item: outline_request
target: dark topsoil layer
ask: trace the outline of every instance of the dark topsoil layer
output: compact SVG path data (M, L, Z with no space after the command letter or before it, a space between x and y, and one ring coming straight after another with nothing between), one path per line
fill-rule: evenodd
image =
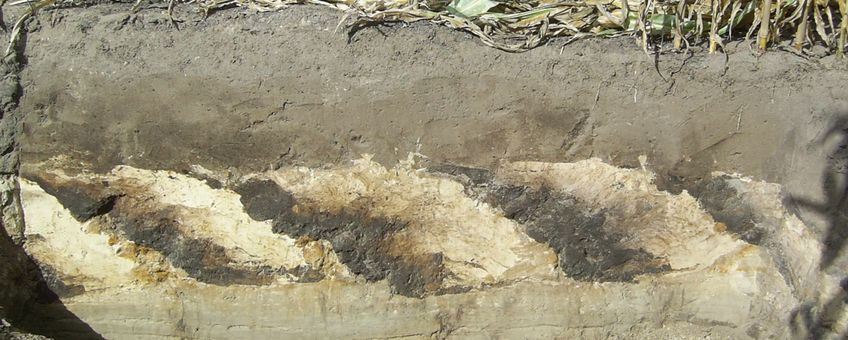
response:
M179 31L170 24L162 9L147 9L131 16L127 5L105 5L41 13L26 41L26 67L22 73L23 164L62 154L93 163L97 170L107 170L116 164L182 170L195 163L218 172L248 172L292 164L318 166L373 154L376 160L389 166L412 150L427 155L431 163L491 168L503 160L574 161L593 156L621 166L638 166L638 155L646 155L662 186L678 191L679 183L703 177L713 170L739 172L760 179L793 185L793 189L818 196L827 150L815 141L836 115L848 112L847 64L833 56L809 60L778 50L757 58L744 43L730 43L728 55L710 55L696 46L693 55L666 52L657 61L641 51L635 38L599 39L577 42L562 49L557 40L527 53L511 54L486 47L470 35L426 23L370 27L350 36L343 31L333 33L341 13L319 7L295 6L280 12L251 14L242 8L214 13L205 20L183 8Z
M638 155L647 155L649 167L657 172L660 186L676 192L717 169L789 185L790 192L815 198L822 196L822 176L826 171L826 154L833 148L818 141L835 117L848 113L847 63L832 56L809 60L787 52L773 51L758 57L743 43L729 43L728 54L709 54L697 45L689 53L664 53L657 59L642 52L635 38L582 40L562 48L557 40L526 53L512 54L486 47L470 35L427 23L376 26L350 34L334 31L342 13L314 6L295 6L276 13L253 13L243 8L218 12L203 20L183 5L177 16L184 20L176 30L160 7L130 14L128 5L115 4L40 13L25 43L25 69L21 73L22 159L24 164L62 155L92 163L96 170L107 170L120 163L146 168L185 170L194 163L219 172L244 173L292 164L315 166L343 162L369 152L378 161L390 166L413 150L430 157L421 166L441 163L491 169L503 160L573 161L596 156L616 165L638 167Z

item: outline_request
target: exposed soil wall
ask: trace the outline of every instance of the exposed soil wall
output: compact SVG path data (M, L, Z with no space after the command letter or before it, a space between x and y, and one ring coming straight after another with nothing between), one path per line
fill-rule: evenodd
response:
M317 7L296 6L276 13L217 12L205 19L182 10L179 29L174 28L161 8L130 14L128 5L100 5L40 13L26 39L19 85L10 80L8 102L3 104L3 168L9 192L16 190L19 150L25 191L28 232L5 222L22 215L5 213L0 251L17 251L73 312L94 327L45 326L51 334L93 334L123 338L140 329L152 335L196 337L308 334L313 322L324 336L511 336L521 334L536 336L719 336L760 338L792 336L792 314L822 315L822 309L795 308L839 294L846 261L840 253L845 237L831 235L841 225L836 212L808 202L838 202L844 142L827 134L848 110L848 69L834 56L812 60L777 51L755 57L744 44L732 44L727 55L709 55L696 45L691 52L647 56L632 38L578 41L562 48L556 41L526 53L512 54L488 48L470 36L428 24L376 26L349 34L334 32L340 15ZM258 317L291 305L307 312L277 314L278 319L228 320L233 313ZM11 265L0 270L0 292L8 281L26 271ZM2 306L19 306L31 297L0 295ZM74 257L74 249L91 246L99 255ZM29 320L63 320L39 309ZM513 321L493 325L499 314L487 309L502 309ZM26 236L29 258L11 243ZM521 316L534 308L547 313L536 321ZM20 205L9 195L4 212ZM115 270L90 271L97 262ZM50 237L63 231L72 242ZM568 302L559 306L537 294ZM848 317L834 311L828 320ZM682 295L693 294L694 308ZM388 317L397 327L380 325Z

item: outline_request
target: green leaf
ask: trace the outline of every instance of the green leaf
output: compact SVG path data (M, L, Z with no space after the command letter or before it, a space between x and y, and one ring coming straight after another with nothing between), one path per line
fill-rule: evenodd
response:
M662 35L669 34L673 29L677 22L676 17L672 15L660 14L655 14L650 17L651 27L653 34L658 34Z
M742 21L745 18L751 14L754 13L755 9L756 1L752 1L747 3L746 7L739 12L741 13L737 13L735 17L731 18L730 22L726 25L718 30L717 34L721 36L726 35L731 27L737 27ZM787 5L789 2L787 0Z
M448 6L448 11L456 15L468 18L471 18L479 16L485 13L490 9L499 3L489 0L453 0Z

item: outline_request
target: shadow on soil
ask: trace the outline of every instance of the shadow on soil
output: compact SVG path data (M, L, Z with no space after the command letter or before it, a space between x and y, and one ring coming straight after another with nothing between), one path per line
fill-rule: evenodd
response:
M848 242L848 113L834 120L826 132L817 143L821 145L833 139L839 140L836 146L828 155L826 161L827 165L822 182L822 188L825 195L825 201L821 202L790 196L790 203L796 207L804 208L826 218L826 228L822 242L823 246L819 268L821 273L831 269ZM796 338L803 338L816 340L836 336L848 337L848 329L835 329L835 322L845 313L848 302L848 276L840 281L840 289L832 297L820 296L817 301L803 303L793 311L789 318L790 328Z
M16 330L28 333L40 335L56 339L105 339L87 324L67 309L60 300L57 294L49 288L44 274L34 260L27 255L21 247L15 244L7 233L4 227L0 226L0 254L3 264L6 268L0 271L7 280L0 284L0 310Z

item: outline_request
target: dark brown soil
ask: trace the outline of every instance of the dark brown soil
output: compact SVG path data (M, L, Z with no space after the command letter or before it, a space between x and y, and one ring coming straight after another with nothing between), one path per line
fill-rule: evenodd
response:
M607 220L605 211L594 211L574 197L566 193L554 191L544 186L537 188L502 184L493 179L488 170L448 165L439 165L426 169L431 172L445 174L466 183L466 190L470 195L499 209L505 217L516 221L526 227L527 234L536 241L547 244L557 252L560 270L569 277L585 281L629 281L639 274L662 272L670 268L664 260L641 249L633 249L623 246L621 240L626 236L608 231L615 228L604 227Z
M44 177L34 176L27 178L34 181L49 194L53 196L79 221L86 221L95 216L101 215L110 211L119 193L112 192L104 185L94 185L77 181L58 181Z
M297 238L329 241L339 258L353 273L371 282L386 279L396 293L407 296L422 297L429 294L446 293L437 288L449 273L443 264L443 256L439 254L396 256L391 255L388 249L391 245L393 234L405 228L411 221L392 220L373 216L369 213L370 201L356 200L342 211L315 211L302 207L295 209L297 202L290 193L269 180L251 180L240 185L234 189L241 195L241 201L248 215L257 220L273 220L273 231Z
M671 269L666 262L641 249L632 249L624 247L621 241L626 235L608 232L604 226L606 219L605 212L588 213L586 208L581 206L580 202L566 194L556 193L545 187L534 189L526 187L504 186L491 191L487 200L494 201L496 206L502 209L506 217L513 219L526 226L528 235L537 241L550 245L558 254L560 268L567 276L578 280L591 281L630 281L638 274L662 272Z

